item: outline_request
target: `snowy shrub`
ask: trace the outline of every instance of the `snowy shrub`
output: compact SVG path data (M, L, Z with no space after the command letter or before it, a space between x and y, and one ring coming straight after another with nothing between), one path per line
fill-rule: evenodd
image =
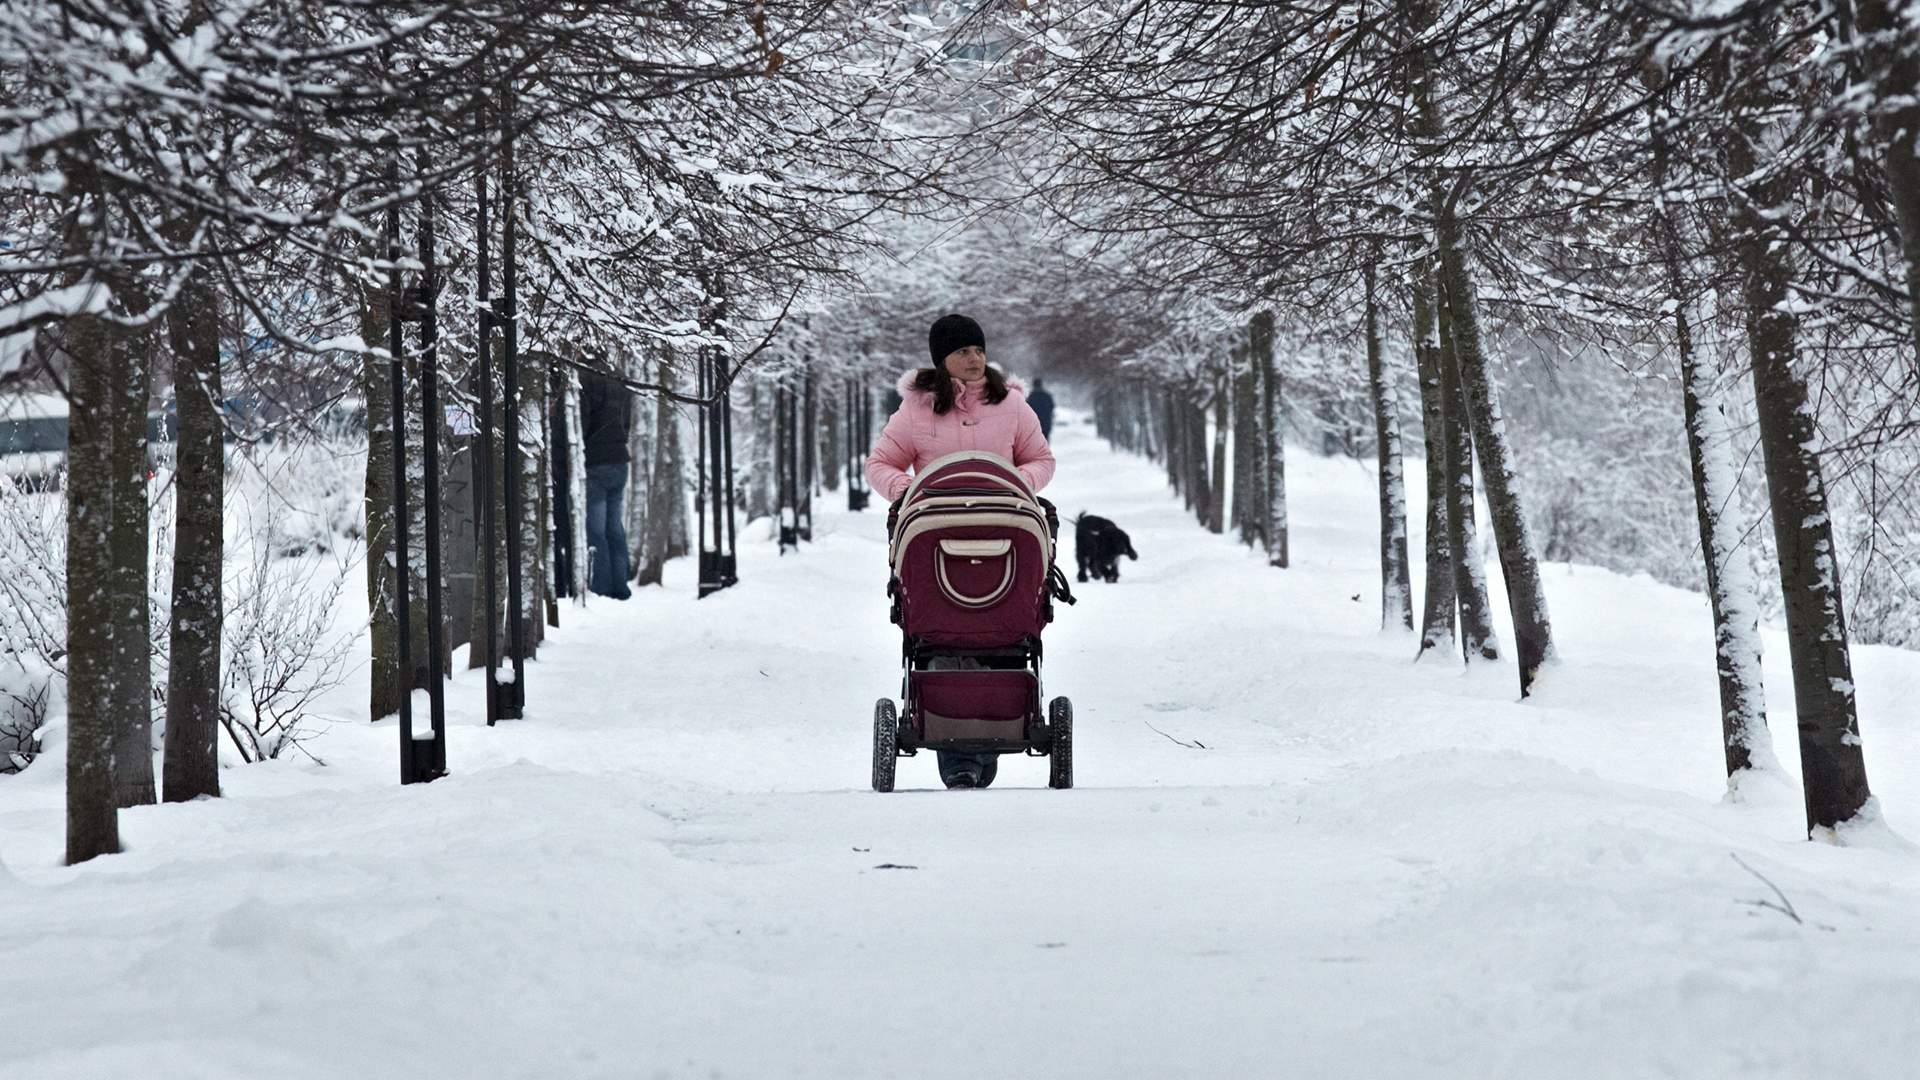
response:
M334 613L353 566L352 560L326 556L278 557L287 532L278 518L293 511L276 500L266 500L257 519L246 515L242 549L230 552L230 565L237 565L226 581L220 710L222 724L243 760L253 762L281 757L313 733L312 705L319 696L339 685L357 635L333 633Z
M23 770L38 753L55 681L62 675L66 637L65 586L65 500L56 492L23 490L10 477L0 476L0 561L7 569L0 577L0 773Z
M309 730L308 710L315 696L338 684L353 635L336 639L332 615L359 551L362 451L344 439L258 445L231 458L226 497L228 563L222 697L223 721L246 761L280 756ZM27 490L0 476L0 599L0 774L24 769L41 751L49 720L60 712L66 641L66 503L63 489ZM149 628L155 747L164 734L174 510L169 447L161 447L161 470L149 485Z
M279 513L259 517L269 518L267 540L276 554L283 557L340 553L343 542L352 545L363 539L365 444L330 436L277 441L250 446L232 455L229 471L229 514L237 496L246 506L278 505Z

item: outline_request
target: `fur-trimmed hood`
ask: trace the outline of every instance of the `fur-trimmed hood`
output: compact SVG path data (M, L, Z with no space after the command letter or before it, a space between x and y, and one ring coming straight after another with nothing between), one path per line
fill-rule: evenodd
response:
M931 392L919 390L914 384L917 377L924 368L913 368L905 371L897 381L896 388L903 399L912 400L917 398L929 396ZM1016 393L1025 398L1028 386L1017 376L1003 373L1003 379L1009 391L1009 397Z

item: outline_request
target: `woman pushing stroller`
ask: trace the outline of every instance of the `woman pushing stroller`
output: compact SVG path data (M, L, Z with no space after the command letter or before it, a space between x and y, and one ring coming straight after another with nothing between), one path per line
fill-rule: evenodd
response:
M1024 385L988 365L983 330L974 319L951 313L934 322L928 335L932 366L907 373L898 384L903 402L889 420L865 464L870 487L894 503L909 490L913 477L942 457L962 452L989 453L1009 460L1031 491L1037 492L1051 480L1056 464L1035 412L1027 405ZM939 751L939 773L947 787L983 787L992 782L997 767L997 754Z

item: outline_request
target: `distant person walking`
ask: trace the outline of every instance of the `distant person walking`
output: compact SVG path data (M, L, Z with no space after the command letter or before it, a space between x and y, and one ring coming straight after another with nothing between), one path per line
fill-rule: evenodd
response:
M1038 417L1044 437L1050 441L1054 410L1054 401L1050 393L1044 389L1044 381L1036 376L1033 383L1032 392L1028 395L1027 402Z
M590 554L589 588L594 593L622 600L629 599L629 549L625 526L624 502L630 463L629 439L632 422L632 393L622 382L603 375L583 373L581 421L585 468L585 531Z

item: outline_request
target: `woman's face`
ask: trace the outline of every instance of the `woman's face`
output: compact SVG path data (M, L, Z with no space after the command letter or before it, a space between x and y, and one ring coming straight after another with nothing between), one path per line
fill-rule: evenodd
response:
M987 363L985 349L979 346L968 346L950 353L943 359L943 365L950 376L965 382L974 382L984 378Z

